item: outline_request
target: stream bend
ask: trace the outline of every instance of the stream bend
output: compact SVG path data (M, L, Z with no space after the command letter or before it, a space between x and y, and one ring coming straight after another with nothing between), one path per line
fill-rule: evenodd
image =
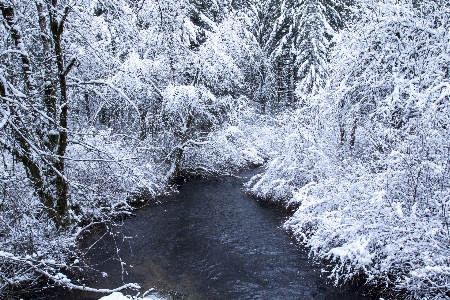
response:
M90 253L92 261L97 269L108 274L106 278L98 278L95 284L102 287L114 287L126 282L135 282L140 284L144 291L155 286L159 290L176 291L184 295L183 299L207 300L250 299L346 299L364 299L355 293L348 290L341 290L325 284L324 279L320 278L318 267L311 264L306 253L295 244L292 239L281 227L287 215L270 205L258 202L242 191L242 185L253 172L249 171L239 178L209 179L190 179L180 187L180 193L163 199L164 204L146 207L136 212L137 217L126 220L123 226L116 228L116 236L102 238ZM74 291L66 294L66 299L81 299L79 293ZM122 273L119 257L126 264ZM84 294L83 299L96 299ZM120 250L118 257L116 245Z

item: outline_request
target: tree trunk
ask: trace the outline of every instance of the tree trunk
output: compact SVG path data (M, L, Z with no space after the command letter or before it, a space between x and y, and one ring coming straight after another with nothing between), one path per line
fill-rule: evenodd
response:
M68 122L67 124L68 112L67 89L67 82L66 78L75 62L74 58L65 68L61 39L64 28L65 22L68 16L70 10L69 7L65 7L64 13L60 20L58 20L56 8L57 0L52 0L52 4L49 8L50 26L53 40L54 52L56 59L59 83L59 108L60 106L58 133L58 141L56 149L52 149L55 156L53 163L54 168L57 170L59 176L55 176L53 182L52 182L56 189L56 210L60 216L64 216L62 225L68 225L69 220L68 215L68 202L67 200L68 184L65 178L65 162L64 157L66 152L68 135L67 132Z
M64 157L67 146L67 90L66 77L74 63L74 59L65 69L61 41L65 21L69 12L66 7L63 17L58 21L56 8L57 0L52 0L52 4L48 4L49 24L52 35L50 39L46 14L42 2L36 3L39 20L40 34L42 43L44 75L44 91L43 98L39 99L37 86L34 80L30 60L24 45L21 29L17 24L14 8L0 2L0 10L16 47L20 54L21 64L29 101L39 109L44 108L49 120L42 121L31 111L29 119L24 120L21 114L16 113L15 106L10 106L12 119L9 123L16 146L9 149L15 158L23 164L28 177L31 181L38 197L45 206L49 216L54 222L57 228L62 228L70 224L67 197L68 186L65 177L65 166ZM54 80L54 61L57 67L58 80ZM61 110L58 115L58 106ZM54 48L52 52L52 40Z

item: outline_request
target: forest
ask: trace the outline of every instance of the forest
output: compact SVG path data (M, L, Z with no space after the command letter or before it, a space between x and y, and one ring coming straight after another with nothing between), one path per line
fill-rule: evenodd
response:
M77 274L90 268L78 246L82 237L100 225L110 227L133 213L134 204L177 191L177 182L193 176L218 177L231 175L242 169L263 166L263 172L245 183L245 190L262 201L276 203L293 213L282 227L308 250L311 261L331 262L323 272L336 287L358 281L390 299L450 299L450 2L446 0L37 0L0 0L0 152L0 298L11 299L44 287L62 286L71 289L89 289ZM136 287L131 283L116 289Z

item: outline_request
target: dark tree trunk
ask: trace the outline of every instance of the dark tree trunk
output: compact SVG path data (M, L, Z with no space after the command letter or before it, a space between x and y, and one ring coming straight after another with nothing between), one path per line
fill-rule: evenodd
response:
M344 100L342 100L339 102L338 109L339 121L340 139L340 145L341 147L344 146L345 142L346 134L345 125L344 114L344 110L345 104Z
M57 146L54 152L55 156L53 164L58 173L54 178L54 182L53 183L56 189L56 208L58 215L63 216L61 226L67 225L69 221L67 214L69 209L67 200L68 184L65 178L65 162L64 157L66 153L68 136L67 129L68 125L67 121L68 115L67 84L66 78L75 62L74 58L65 68L62 44L62 36L66 19L67 19L69 12L69 7L65 8L64 13L59 21L57 17L56 10L57 0L52 0L52 4L49 8L50 29L52 34L53 43L58 73L59 85L59 108L60 106L58 133L58 141Z
M36 3L36 8L38 13L40 34L42 43L42 55L44 71L44 88L43 97L39 95L33 76L30 59L26 51L21 30L16 24L14 7L0 3L0 9L15 46L20 53L21 65L29 101L39 109L45 109L48 119L43 121L38 118L31 113L31 118L23 119L21 114L16 113L15 108L11 106L11 119L9 123L16 146L9 149L15 158L23 164L28 177L31 181L38 196L47 209L48 214L53 220L57 228L62 228L68 225L70 221L68 215L69 207L67 199L68 186L65 176L65 163L64 158L67 147L67 122L68 112L66 76L75 63L74 59L65 68L61 39L65 22L69 12L69 8L65 9L63 17L58 21L56 7L57 1L53 0L47 4L47 13L41 3ZM48 22L46 15L48 13L49 17ZM58 115L58 107L61 107Z

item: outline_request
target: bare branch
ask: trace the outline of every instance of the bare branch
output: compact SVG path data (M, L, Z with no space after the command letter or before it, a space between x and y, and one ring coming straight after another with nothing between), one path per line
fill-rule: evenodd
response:
M70 72L76 61L76 57L73 57L72 59L66 68L66 69L63 74L65 76L67 76L69 72Z
M58 28L58 35L61 35L63 31L65 22L67 19L68 15L70 11L70 7L68 6L66 7L65 8L64 13L59 23Z

